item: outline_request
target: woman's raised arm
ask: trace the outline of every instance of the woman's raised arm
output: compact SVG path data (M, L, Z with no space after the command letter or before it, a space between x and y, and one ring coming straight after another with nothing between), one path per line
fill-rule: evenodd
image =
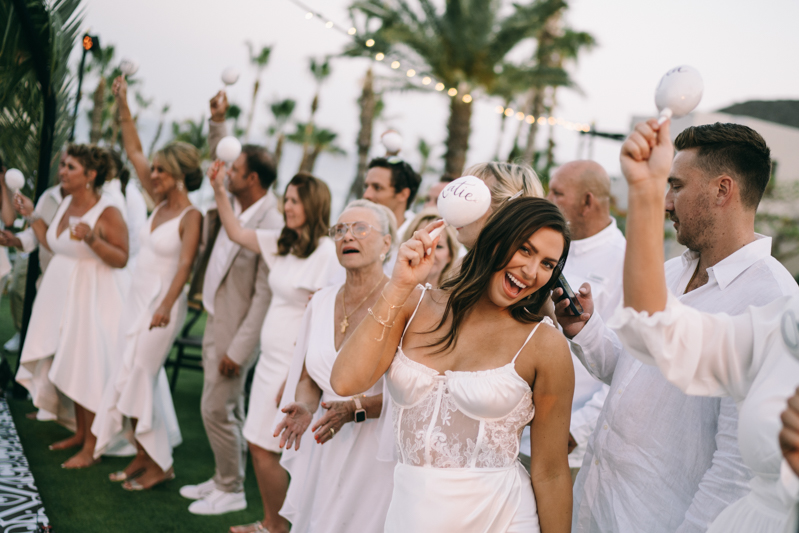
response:
M112 91L116 98L119 112L120 127L124 149L129 160L133 164L143 188L155 203L160 203L161 198L153 193L151 178L151 165L143 151L142 145L127 101L127 83L124 76L119 76L113 81Z

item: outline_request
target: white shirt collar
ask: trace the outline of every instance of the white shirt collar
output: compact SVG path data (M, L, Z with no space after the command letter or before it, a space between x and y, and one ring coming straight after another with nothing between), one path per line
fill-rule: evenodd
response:
M266 194L242 212L240 203L234 199L234 211L242 225L246 224L267 200L267 197L272 193L268 190Z
M743 272L755 263L771 255L772 238L759 234L755 234L755 240L707 269L708 275L715 279L722 291ZM681 256L682 263L684 268L694 267L700 256L699 252L687 250Z
M611 217L610 223L604 229L592 236L578 240L572 240L570 244L569 255L579 255L587 252L605 244L614 238L615 234L620 234L615 218Z

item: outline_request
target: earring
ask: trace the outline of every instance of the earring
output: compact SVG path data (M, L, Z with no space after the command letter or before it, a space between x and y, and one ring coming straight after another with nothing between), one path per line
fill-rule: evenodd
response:
M386 255L385 253L381 253L379 257L380 257L381 262L385 260Z
M183 181L177 181L177 182L176 186L177 190L182 192L184 189L184 185Z
M91 188L91 184L87 182L86 187L87 190Z

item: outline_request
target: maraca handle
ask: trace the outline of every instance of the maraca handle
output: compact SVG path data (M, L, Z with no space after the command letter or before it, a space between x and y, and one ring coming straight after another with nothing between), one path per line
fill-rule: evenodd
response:
M444 221L444 224L439 227L432 230L429 234L430 238L433 240L440 236L443 232L447 224Z
M661 111L658 121L658 124L661 125L667 120L668 120L672 117L673 113L671 109L667 107Z

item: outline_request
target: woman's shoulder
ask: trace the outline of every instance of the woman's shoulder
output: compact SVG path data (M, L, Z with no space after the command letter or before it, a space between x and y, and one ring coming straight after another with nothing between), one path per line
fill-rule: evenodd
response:
M569 364L572 364L569 346L566 338L560 330L556 327L552 321L545 317L545 318L536 324L524 324L525 328L529 333L533 327L535 330L530 340L522 351L522 356L526 355L538 359L539 354L545 354L544 360L568 360Z

